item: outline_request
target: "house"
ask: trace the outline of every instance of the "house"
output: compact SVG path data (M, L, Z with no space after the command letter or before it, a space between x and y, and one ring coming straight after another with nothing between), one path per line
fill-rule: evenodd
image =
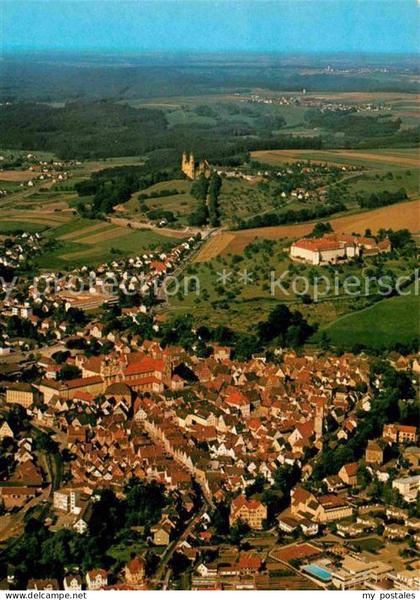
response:
M339 496L332 494L316 497L311 493L301 487L298 486L291 491L291 515L298 518L307 518L319 523L325 523L345 518L352 515L353 509L347 503L345 499Z
M364 530L364 526L360 523L346 522L337 523L337 534L342 536L346 538L349 537L354 537L361 534Z
M367 464L371 464L382 465L384 458L384 452L382 447L377 440L369 440L365 453L365 460Z
M156 545L169 545L173 531L175 528L175 524L167 517L162 517L161 521L158 524L151 528L151 532L153 535L153 543Z
M68 574L64 576L63 581L63 587L65 591L78 591L82 589L82 581L80 576L78 575Z
M388 576L393 569L393 567L380 561L369 562L368 560L362 560L350 555L346 555L343 560L340 568L331 571L332 577L332 582L335 587L342 590L355 590L366 589L366 583L375 583Z
M138 556L128 562L124 570L125 578L126 583L130 585L140 585L143 583L145 576L145 562L143 558Z
M404 591L405 590L411 590L418 591L420 588L420 575L418 569L410 570L406 569L398 572L390 574L390 578L393 582L395 589Z
M299 524L295 519L288 517L279 517L278 520L278 525L280 530L288 534L291 534L297 531Z
M47 405L56 394L60 398L66 400L71 400L81 392L86 392L90 394L97 395L102 393L104 388L104 380L99 376L93 376L89 377L81 378L66 381L56 382L52 380L42 380L39 385L39 390L44 396L44 400Z
M88 590L100 590L107 586L108 582L108 572L104 569L93 569L88 571L86 575L86 582Z
M267 519L267 507L257 500L253 499L247 500L245 496L241 495L233 500L231 504L229 522L232 527L238 520L240 520L248 524L251 529L257 529L259 530L263 528L263 521Z
M358 256L359 252L356 244L322 238L305 238L297 241L290 246L290 256L292 260L300 260L315 265L333 263Z
M411 442L415 443L417 438L417 427L413 426L394 424L385 424L383 427L383 438L388 441L395 443L402 443Z
M411 446L404 449L403 454L404 458L407 460L411 467L416 469L419 468L420 464L420 448L416 446Z
M214 344L213 347L213 355L215 360L220 361L229 360L231 355L231 348L229 347L221 346Z
M313 515L317 507L317 502L315 496L311 493L306 490L303 487L297 486L291 490L291 512L292 516L299 518L300 514L307 513Z
M392 483L392 487L398 491L406 502L413 502L416 500L417 496L420 491L420 475L416 475L408 477L396 479Z
M17 404L21 405L25 409L29 408L39 397L38 391L31 384L25 383L13 383L7 385L6 392L6 402L9 404Z
M389 524L385 524L383 534L387 538L393 540L405 539L409 534L409 529L407 526L394 523Z
M237 410L241 413L244 418L250 417L250 401L244 393L238 389L231 387L228 391L225 401L228 406Z
M51 591L60 589L57 579L29 579L26 590L36 590Z
M241 552L238 563L240 574L245 575L249 575L256 574L260 570L262 565L262 561L260 557L253 553L249 552Z
M64 488L54 491L53 500L53 505L55 509L60 511L67 512L77 515L79 514L81 510L80 499L81 495L79 490Z
M36 496L36 491L33 487L15 486L11 485L11 486L0 487L0 497L3 501L5 509L10 510L24 506L28 501Z
M328 494L317 498L319 505L315 512L315 521L322 523L327 523L333 521L337 521L352 516L353 512L353 509L344 498L332 494Z
M357 481L358 463L356 462L344 464L338 473L338 475L340 478L346 485L353 486L357 485Z
M0 439L5 439L3 438L8 437L13 438L14 436L13 432L9 425L8 425L7 421L4 421L0 428Z
M302 530L302 533L306 536L313 536L318 534L319 528L318 524L314 522L313 522L309 519L301 518L298 523Z

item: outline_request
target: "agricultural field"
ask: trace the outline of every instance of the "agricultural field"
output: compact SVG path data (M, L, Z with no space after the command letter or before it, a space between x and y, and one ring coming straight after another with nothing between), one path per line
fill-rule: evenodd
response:
M150 210L154 211L159 210L168 211L172 212L175 218L173 225L185 227L187 224L187 218L190 213L194 211L197 205L197 201L190 193L192 182L181 179L175 179L167 181L161 182L135 193L129 201L116 207L117 212L124 217L130 217L136 222L149 222L147 214ZM139 196L148 196L141 202ZM170 195L169 192L175 192Z
M78 216L74 208L80 199L74 189L74 184L96 170L124 164L141 164L140 158L129 157L80 162L70 169L71 177L64 182L36 181L33 187L21 186L19 182L26 182L31 171L19 169L1 173L9 178L4 186L0 183L0 190L8 184L16 186L0 199L0 234L6 235L26 231L32 233L43 233L44 237L55 240L55 246L46 253L37 257L36 263L41 269L58 268L68 268L85 264L95 264L115 257L138 253L153 247L166 247L176 242L176 237L164 236L149 229L135 229L103 221L83 219ZM25 161L27 153L18 153L8 154L5 150L4 156L15 159L20 156ZM37 158L48 160L54 158L49 154L34 152Z
M404 202L404 211L401 204L393 205L369 211L355 213L337 217L327 218L321 220L330 222L334 230L341 233L363 232L368 228L374 233L383 228L401 229L406 228L415 234L420 231L420 199ZM222 231L213 236L202 248L195 258L196 263L209 260L215 257L241 253L247 245L257 239L267 239L278 240L284 238L299 238L307 235L313 230L313 223L308 223L261 228L238 231Z
M414 148L408 149L386 149L364 150L270 150L256 151L251 153L252 157L260 162L272 165L281 165L285 163L300 161L305 161L324 162L330 164L344 166L348 165L359 166L365 169L389 169L393 167L405 168L407 169L419 167L419 154L418 149Z
M416 335L420 328L420 300L414 289L406 290L409 295L396 297L383 300L374 305L341 317L331 324L324 327L314 336L313 341L317 341L321 333L325 333L334 345L348 349L358 344L368 347L375 347L388 346L398 342L403 343L411 342Z
M176 243L176 239L161 235L149 229L135 230L125 227L118 226L108 222L88 220L77 217L70 221L45 233L45 236L55 240L55 244L53 248L38 258L36 262L38 267L42 269L68 269L84 265L93 265L123 256L134 255L141 253L150 248L166 248Z

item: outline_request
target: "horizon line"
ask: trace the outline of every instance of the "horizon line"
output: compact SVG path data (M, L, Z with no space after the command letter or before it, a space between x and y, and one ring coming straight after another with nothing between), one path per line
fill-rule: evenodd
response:
M240 49L236 48L212 49L189 49L185 48L181 49L162 49L106 48L74 48L70 47L66 48L50 47L41 48L16 46L10 47L4 46L1 49L1 54L10 53L20 53L24 52L39 53L50 52L63 53L67 52L76 53L88 53L143 54L206 54L217 55L229 53L230 54L243 54L284 55L302 55L306 56L319 55L345 55L368 56L382 55L395 56L420 56L420 50L389 51L385 50L315 50L311 51L300 49L281 50L259 49Z

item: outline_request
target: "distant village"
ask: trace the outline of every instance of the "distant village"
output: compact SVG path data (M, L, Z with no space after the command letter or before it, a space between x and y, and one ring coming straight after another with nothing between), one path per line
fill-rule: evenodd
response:
M390 106L386 106L382 103L367 102L349 103L329 101L321 98L317 98L313 96L306 95L306 90L304 89L301 94L297 95L279 96L262 96L257 94L253 94L245 100L252 103L285 106L298 106L306 108L314 108L318 109L322 112L339 112L343 113L354 112L377 112L390 110ZM334 72L334 69L326 72Z

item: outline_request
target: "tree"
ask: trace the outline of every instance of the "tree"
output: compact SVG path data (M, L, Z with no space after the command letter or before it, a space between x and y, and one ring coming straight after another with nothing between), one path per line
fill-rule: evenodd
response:
M275 471L273 475L274 481L274 488L280 490L287 495L291 492L290 491L296 484L299 481L301 472L299 468L295 462L293 465L285 464L278 467Z
M229 508L227 504L223 503L219 503L213 512L212 517L212 522L218 535L225 536L229 531Z
M261 493L263 491L266 481L264 477L260 474L258 474L255 479L254 482L247 486L245 490L245 494L248 499L253 495L257 493Z
M229 536L229 540L232 545L239 545L243 537L249 533L250 529L249 525L241 520L239 518L234 525L230 529Z
M60 371L58 375L58 379L64 381L80 378L82 374L81 370L77 367L75 365L65 364L64 364Z
M333 232L333 228L329 222L319 222L317 223L316 223L310 235L310 237L314 237L318 238L322 237L327 233Z

